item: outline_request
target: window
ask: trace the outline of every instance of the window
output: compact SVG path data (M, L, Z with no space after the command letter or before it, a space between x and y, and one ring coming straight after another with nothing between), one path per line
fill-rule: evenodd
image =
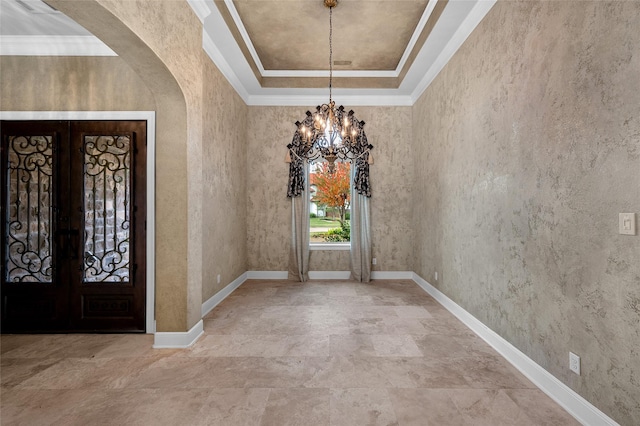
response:
M325 161L310 163L310 174L309 178L310 188L310 245L319 249L348 249L350 240L350 216L351 184L350 171L352 165L348 162L336 162L334 173L329 173L329 163Z

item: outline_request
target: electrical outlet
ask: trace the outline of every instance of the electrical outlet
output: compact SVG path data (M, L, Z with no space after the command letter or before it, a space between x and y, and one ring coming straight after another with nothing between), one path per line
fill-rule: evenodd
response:
M581 365L580 358L579 356L571 352L569 354L570 358L570 362L569 366L570 370L577 374L578 375L580 375L580 369Z
M438 272L436 271L434 275L435 281L438 281Z
M377 264L377 258L373 257L375 258L372 258L372 264L375 265Z
M219 273L217 276L217 283L219 284L221 281L221 276Z

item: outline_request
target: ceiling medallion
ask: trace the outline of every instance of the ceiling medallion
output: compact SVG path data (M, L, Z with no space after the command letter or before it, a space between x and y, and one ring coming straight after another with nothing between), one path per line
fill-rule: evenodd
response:
M342 106L336 108L332 96L332 83L333 61L332 38L333 29L332 22L332 9L338 5L338 0L324 0L324 4L329 10L329 102L316 107L316 113L306 112L306 118L301 122L295 122L297 128L292 143L288 145L287 162L291 163L293 156L297 160L305 160L311 162L322 158L329 163L329 172L334 173L336 161L365 162L373 165L373 159L370 150L374 147L368 143L364 130L365 122L357 120L352 109L347 113Z

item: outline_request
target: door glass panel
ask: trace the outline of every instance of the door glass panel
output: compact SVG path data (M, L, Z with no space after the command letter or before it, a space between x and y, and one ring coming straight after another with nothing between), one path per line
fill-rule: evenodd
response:
M52 200L52 175L53 163L52 136L8 136L7 203L6 215L7 225L7 257L5 266L6 280L10 282L29 282L52 283L52 252L51 225L53 217Z
M104 282L129 282L130 200L130 158L131 140L130 136L84 136L84 263L84 283Z

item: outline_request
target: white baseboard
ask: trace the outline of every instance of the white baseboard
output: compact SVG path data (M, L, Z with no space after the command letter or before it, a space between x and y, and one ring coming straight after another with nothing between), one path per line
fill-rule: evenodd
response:
M156 332L154 336L154 341L153 348L187 348L194 344L204 332L203 327L203 321L201 320L193 326L188 332Z
M382 280L387 279L407 279L412 280L414 273L411 271L372 271L371 276L372 279L378 279Z
M371 279L412 279L414 273L410 271L371 271ZM309 271L309 279L349 279L351 275L351 271Z
M328 280L347 280L350 278L351 272L349 271L309 271L309 279Z
M555 401L577 420L585 425L602 425L619 426L617 422L610 418L523 353L480 321L418 275L414 273L412 279L423 289L460 320L468 327L491 346L541 390Z
M247 271L247 279L263 279L267 280L274 279L274 280L279 279L288 279L288 271Z
M248 279L248 274L249 273L245 272L210 298L202 304L202 318L210 312L210 311L227 297L242 284Z
M350 277L350 271L309 271L309 279L341 279L348 280ZM372 271L372 279L413 279L414 272L410 271ZM247 279L288 279L288 271L247 271Z

